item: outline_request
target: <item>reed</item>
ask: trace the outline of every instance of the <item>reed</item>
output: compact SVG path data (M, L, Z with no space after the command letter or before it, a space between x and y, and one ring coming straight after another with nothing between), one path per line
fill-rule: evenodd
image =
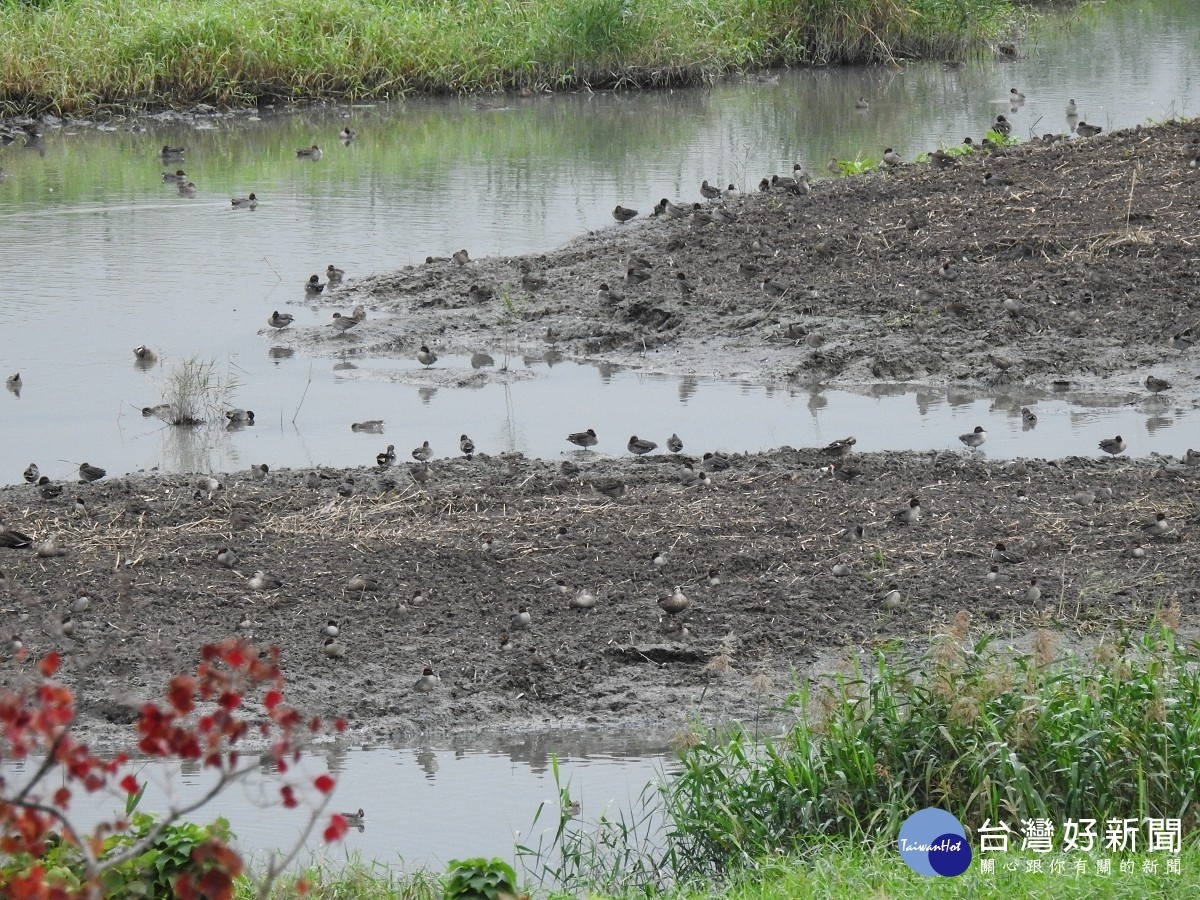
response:
M742 730L701 740L682 754L683 771L663 787L672 869L683 879L721 876L779 853L806 854L834 836L863 844L894 841L903 820L920 808L939 807L954 813L969 830L987 820L1010 822L1032 818L1181 818L1184 836L1200 833L1196 789L1200 760L1200 654L1176 643L1173 629L1160 625L1138 640L1102 645L1090 661L1071 653L1056 660L1052 639L1043 632L1028 655L1015 656L992 647L987 638L968 644L962 622L927 654L915 659L879 657L874 671L841 677L818 691L801 690L790 702L798 721L783 737L757 744Z
M703 83L728 72L750 67L879 62L905 57L957 55L986 46L1012 24L1011 0L821 0L803 4L782 0L595 0L398 0L394 4L373 0L197 0L140 0L134 4L113 0L0 0L5 26L0 35L0 112L90 112L99 108L185 105L202 101L235 106L263 99L392 98L413 92L465 92Z

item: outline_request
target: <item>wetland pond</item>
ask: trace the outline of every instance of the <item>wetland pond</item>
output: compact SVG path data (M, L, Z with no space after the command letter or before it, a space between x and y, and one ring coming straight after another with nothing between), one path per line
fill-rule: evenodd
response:
M349 353L332 333L312 352L296 349L265 326L272 309L293 314L297 329L327 322L339 295L306 298L303 282L333 262L355 280L469 247L473 257L548 252L587 232L615 228L610 213L616 203L647 208L660 196L696 200L702 179L748 187L796 162L821 173L827 158L876 158L890 145L905 158L976 135L1002 111L1022 136L1065 130L1064 103L1074 97L1086 120L1110 130L1190 114L1200 81L1200 5L1150 0L1070 12L1030 35L1018 60L977 60L953 71L936 62L885 68L787 72L720 83L702 90L409 100L404 103L206 116L161 115L129 123L49 127L35 145L0 148L0 268L6 275L0 374L22 373L22 388L0 394L0 482L17 482L30 460L52 479L68 479L84 459L110 471L229 472L267 461L272 467L365 466L390 442L401 456L428 439L438 456L452 455L460 433L470 431L480 451L554 458L572 450L563 437L590 426L603 436L596 452L617 456L630 432L659 440L676 430L691 447L735 452L818 445L854 433L859 452L960 447L956 436L985 424L991 457L1065 457L1120 432L1134 455L1177 454L1200 443L1195 385L1147 398L1138 372L1095 385L1040 383L985 390L941 384L762 384L749 361L727 379L656 370L653 352L636 368L549 352L533 334L495 335L489 366L446 352L428 376L413 359ZM539 802L558 802L549 759L556 754L587 819L630 805L669 760L663 737L570 737L548 735L331 751L325 760L339 779L337 809L367 808L367 827L345 843L369 860L442 863L452 856L510 855L516 833L528 829ZM253 427L171 428L139 411L158 402L172 368L189 359L207 360L235 385L228 401L257 413ZM197 816L225 815L250 853L289 845L293 831L244 792L232 790ZM160 773L162 787L145 798L148 812L203 785L197 773ZM180 166L197 186L196 197L182 200L160 173ZM185 162L162 165L154 155L163 144L187 146ZM256 210L231 210L229 200L253 191L263 200ZM158 351L157 365L136 366L132 350L142 344ZM383 433L352 433L351 422L383 418ZM297 159L295 150L316 143L326 149L318 162ZM1016 84L1028 97L1014 112L1005 98ZM1037 405L1038 425L1023 425L1020 407ZM335 136L349 124L359 136L345 146ZM869 111L853 109L859 95L872 97Z
M34 146L0 149L0 264L9 284L0 301L5 326L0 368L22 374L22 391L0 395L0 479L15 482L31 460L52 478L68 478L83 459L117 474L142 469L223 472L262 462L278 467L365 465L389 442L405 453L425 439L448 452L468 430L482 452L516 451L552 458L569 449L564 434L588 427L623 438L596 449L617 454L626 434L678 431L691 445L732 452L814 443L856 432L862 449L957 447L956 435L982 422L996 435L987 450L997 456L1068 454L1115 430L1138 435L1130 454L1174 453L1200 442L1193 400L1141 401L1134 376L1101 394L1056 393L1032 442L1012 412L1039 399L1037 391L958 398L953 390L889 385L839 389L762 387L747 364L743 381L652 375L569 360L512 359L505 378L502 335L485 350L498 362L481 376L463 358L438 361L467 387L421 380L402 360L340 355L335 337L316 355L278 346L265 321L273 309L295 314L298 327L327 322L337 293L316 306L304 295L304 279L334 262L354 279L469 247L473 257L548 251L589 230L611 228L614 202L646 208L660 195L691 200L703 178L751 188L763 174L788 171L795 160L820 173L827 158L876 158L890 145L905 157L982 132L998 112L1009 112L1020 135L1065 129L1064 101L1073 96L1086 120L1109 129L1189 113L1200 79L1200 7L1159 0L1071 12L1030 34L1021 59L975 61L954 72L933 61L902 67L783 72L762 82L753 76L699 90L417 100L393 104L192 117L152 116L131 132L126 125L50 127ZM188 358L208 361L233 386L227 402L256 411L257 425L239 430L171 428L139 411L158 402L172 368ZM163 144L187 146L184 167L198 195L180 200L154 153ZM352 434L348 425L363 419L384 419L384 437ZM263 201L256 210L230 210L229 198L254 191ZM147 344L161 357L153 367L137 367L131 350ZM326 148L319 162L297 159L295 149L317 142ZM1029 97L1015 113L1005 99L1014 83ZM359 136L344 146L335 137L349 123ZM853 109L859 94L873 98L868 112Z

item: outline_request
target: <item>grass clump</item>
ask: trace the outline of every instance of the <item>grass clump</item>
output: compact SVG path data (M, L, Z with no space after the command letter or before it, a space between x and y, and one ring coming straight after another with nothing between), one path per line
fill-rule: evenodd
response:
M1200 655L1175 643L1174 632L1163 625L1136 641L1101 646L1090 662L1071 654L1055 661L1051 640L1043 633L1030 654L1017 656L991 648L988 638L969 645L964 614L929 654L914 660L878 658L874 673L840 677L816 693L805 690L791 700L799 719L783 737L756 745L741 731L695 744L682 754L683 770L663 788L669 853L675 874L685 878L719 876L777 854L803 853L834 836L856 842L893 841L906 817L920 808L939 807L954 813L969 831L987 820L1011 823L1027 819L1180 818L1185 836L1198 833L1196 794L1200 781Z
M172 426L191 427L222 419L228 399L237 387L236 379L218 372L215 361L192 357L177 364L168 372L162 387L162 406L154 411Z
M259 99L390 98L413 92L464 92L705 83L713 77L748 67L882 62L901 57L952 56L983 48L1011 26L1015 14L1010 0L823 0L803 4L777 0L537 0L514 4L492 0L244 0L197 0L191 4L173 0L48 0L42 3L0 0L0 112L86 112L109 105L128 107L215 103L239 106Z

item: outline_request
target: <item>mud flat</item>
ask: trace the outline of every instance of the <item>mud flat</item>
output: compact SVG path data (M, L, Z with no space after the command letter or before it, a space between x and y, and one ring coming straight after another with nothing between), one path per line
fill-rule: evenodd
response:
M419 487L406 464L377 469L229 474L215 491L186 476L133 475L72 487L52 501L25 484L0 489L1 521L39 541L58 534L66 556L3 549L3 627L21 636L32 658L57 647L80 698L81 722L100 735L129 722L171 673L194 664L197 645L236 633L282 649L293 702L324 715L345 715L364 739L402 739L417 732L567 726L676 728L690 719L753 718L804 677L890 640L924 640L966 609L976 630L1018 639L1041 626L1091 640L1145 625L1162 606L1177 604L1184 628L1196 626L1199 467L1174 459L1075 458L1001 463L964 452L850 455L842 465L859 473L847 483L822 470L831 460L814 447L730 458L706 486L685 486L678 469L710 448L685 447L685 456L614 459L580 451L552 461L490 456L433 460L434 480ZM655 198L638 199L642 218L575 239L545 257L435 262L348 284L330 302L369 307L368 319L341 339L317 329L270 336L312 353L408 357L426 342L442 353L470 353L502 344L514 353L556 353L661 371L842 384L899 380L972 385L1137 385L1149 366L1195 403L1197 351L1176 350L1170 339L1197 324L1200 223L1200 127L1193 121L971 155L945 171L924 164L815 183L811 193L755 192L725 203L737 220L723 225L703 216L645 218ZM81 591L93 598L68 638L61 627L66 606ZM678 586L691 602L681 615L665 618L657 601ZM622 283L631 253L651 261L649 282ZM344 659L322 653L326 620L340 624ZM1022 558L987 579L997 541ZM436 691L417 695L412 686L427 663L442 677ZM280 576L281 587L256 592L247 580L258 569ZM593 610L572 609L568 599L582 587L597 593ZM438 368L400 373L433 382L464 377ZM923 513L912 526L892 521L917 496ZM902 596L897 609L884 611L879 601L893 582ZM1141 530L1161 512L1171 527L1161 536ZM355 574L378 580L374 591L349 588ZM776 298L760 289L765 276L788 287ZM626 490L614 499L596 489L615 480ZM214 558L222 546L239 556L231 568ZM838 537L854 524L866 528L862 541ZM526 605L529 627L514 628L510 618ZM491 301L470 298L472 284L493 291ZM622 295L614 301L596 296L602 282ZM1040 599L1025 600L1031 577L1039 579ZM514 377L490 367L469 378ZM20 666L6 661L6 680L19 678ZM523 286L526 271L547 283ZM677 271L695 288L684 295Z
M365 305L371 319L341 338L320 327L271 337L309 353L413 357L423 343L445 356L508 347L518 354L556 353L662 372L837 385L899 380L981 387L1023 383L1043 388L1065 379L1080 389L1108 389L1147 367L1196 393L1196 356L1172 349L1171 337L1192 327L1200 338L1199 169L1188 164L1200 155L1200 124L1194 121L1126 130L1097 138L1034 142L959 158L951 170L916 163L861 176L814 181L808 195L753 191L761 172L747 175L749 193L723 203L737 221L719 225L697 188L672 202L701 205L700 216L648 218L658 197L612 199L642 212L635 220L571 239L557 252L537 256L477 259L460 266L446 259L352 282L326 299L332 309ZM628 258L634 253L651 263L650 280L638 285L624 284ZM462 374L434 369L396 376L446 385L461 381ZM766 276L787 289L781 297L768 296L760 286ZM605 301L596 293L606 283L621 299ZM521 284L527 271L546 284L530 289ZM683 295L676 273L683 273L695 292ZM948 262L953 281L938 274Z
M1194 626L1200 594L1196 541L1200 468L1169 460L1083 459L997 463L963 453L851 455L843 465L860 473L851 483L828 477L820 450L784 448L765 455L733 456L708 486L684 487L672 456L590 461L584 451L557 462L481 456L434 461L435 479L419 489L406 467L228 476L211 496L190 477L129 476L77 487L88 514L76 515L73 498L48 501L25 485L0 490L4 522L40 540L57 534L67 555L43 559L30 550L3 550L3 627L20 634L32 658L56 647L80 699L80 722L98 737L116 735L170 674L194 663L196 645L235 634L281 647L292 701L313 712L346 716L361 739L401 740L420 732L572 726L669 730L694 719L753 718L810 673L827 671L857 653L900 639L918 646L962 609L970 612L974 633L1019 638L1040 627L1091 640L1145 625L1160 607L1177 604L1184 628ZM657 601L677 585L691 602L670 630ZM69 639L62 634L61 617L79 591L93 598ZM339 622L346 657L329 660L321 649L326 620ZM1024 561L999 564L999 581L988 580L991 549L998 540ZM427 661L442 678L436 691L418 695L412 687ZM256 592L247 580L259 568L282 578L282 587ZM593 610L572 609L568 600L581 587L597 593ZM912 526L892 521L915 495L923 512ZM1164 537L1149 536L1140 527L1162 512L1172 527ZM892 582L903 595L898 609L883 611L879 602ZM360 573L378 581L376 590L352 590L347 581ZM218 563L214 552L228 545L240 557L232 569ZM626 491L615 501L596 491L616 479ZM525 605L531 625L514 630L510 618ZM862 541L838 536L853 524L865 526ZM1036 575L1042 597L1028 603L1025 588ZM21 677L21 666L6 660L6 681Z

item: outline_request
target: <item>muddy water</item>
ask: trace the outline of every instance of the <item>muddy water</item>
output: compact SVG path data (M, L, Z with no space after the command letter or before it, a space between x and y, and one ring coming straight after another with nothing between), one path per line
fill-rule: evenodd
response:
M365 809L364 828L352 828L342 844L325 848L317 828L299 859L340 863L348 852L394 867L443 869L448 859L466 856L497 856L511 860L517 842L536 848L540 837L548 842L559 822L560 786L581 804L581 823L633 810L644 787L670 768L665 742L627 735L578 735L545 733L410 748L364 747L316 752L303 764L310 777L328 771L338 779L331 811ZM287 812L269 804L279 789L267 777L254 777L222 793L192 819L207 822L221 815L229 821L243 851L261 860L272 851L293 846L306 819L304 811ZM197 799L214 781L201 769L147 764L137 775L149 784L139 810L155 813ZM122 811L124 802L91 795L72 803L76 825L87 828ZM24 768L8 765L4 774L19 782ZM552 759L558 759L559 783L555 784ZM535 824L535 816L541 803L547 804Z
M925 448L951 445L964 426L985 423L994 434L1012 430L1006 398L977 398L968 413L947 402L914 417L912 399L871 398L872 407L829 391L816 397L731 384L702 384L685 404L691 383L626 375L605 380L578 366L530 366L537 380L471 391L395 386L386 375L397 363L381 360L334 361L273 354L265 318L275 309L324 320L331 305L310 312L301 284L332 261L354 275L382 271L468 246L474 256L547 250L588 229L612 227L609 211L616 202L647 208L659 195L692 199L700 179L747 186L798 161L819 173L828 158L876 157L890 144L904 156L980 132L998 111L1008 114L1021 134L1064 129L1064 101L1074 96L1086 121L1112 128L1193 110L1188 104L1200 75L1200 8L1190 3L1154 0L1074 13L1030 37L1023 60L974 62L954 72L936 63L881 69L782 73L778 82L749 79L700 91L434 101L185 121L163 116L140 131L73 126L48 130L37 146L0 149L0 269L5 275L0 373L22 372L22 393L0 395L0 479L13 481L32 459L53 477L65 477L84 459L117 473L139 469L227 471L265 460L274 466L363 464L382 448L377 437L350 434L349 423L366 417L389 420L383 444L424 440L451 446L463 430L485 436L481 446L550 455L562 452L561 434L584 427L626 437L666 418L691 442L735 452L852 433L869 413L879 446ZM1150 412L1118 393L1108 406L1073 407L1061 396L1036 433L1045 443L991 441L992 453L1089 453L1099 435L1116 429L1145 435L1130 452L1177 452L1200 442L1191 401ZM214 428L182 433L141 417L137 409L159 401L164 381L180 360L208 359L231 385L227 402L255 410L259 425L233 435ZM159 173L180 166L197 185L197 197L181 200ZM162 166L153 152L164 143L186 145L185 161ZM146 371L133 366L133 346L152 346L162 359ZM254 211L230 209L229 198L253 191L264 200ZM326 149L319 163L297 160L294 149L317 142ZM1015 84L1029 99L1014 113L1004 99ZM349 123L360 135L345 147L334 136ZM706 405L733 396L738 411ZM859 94L872 100L866 113L853 109Z

